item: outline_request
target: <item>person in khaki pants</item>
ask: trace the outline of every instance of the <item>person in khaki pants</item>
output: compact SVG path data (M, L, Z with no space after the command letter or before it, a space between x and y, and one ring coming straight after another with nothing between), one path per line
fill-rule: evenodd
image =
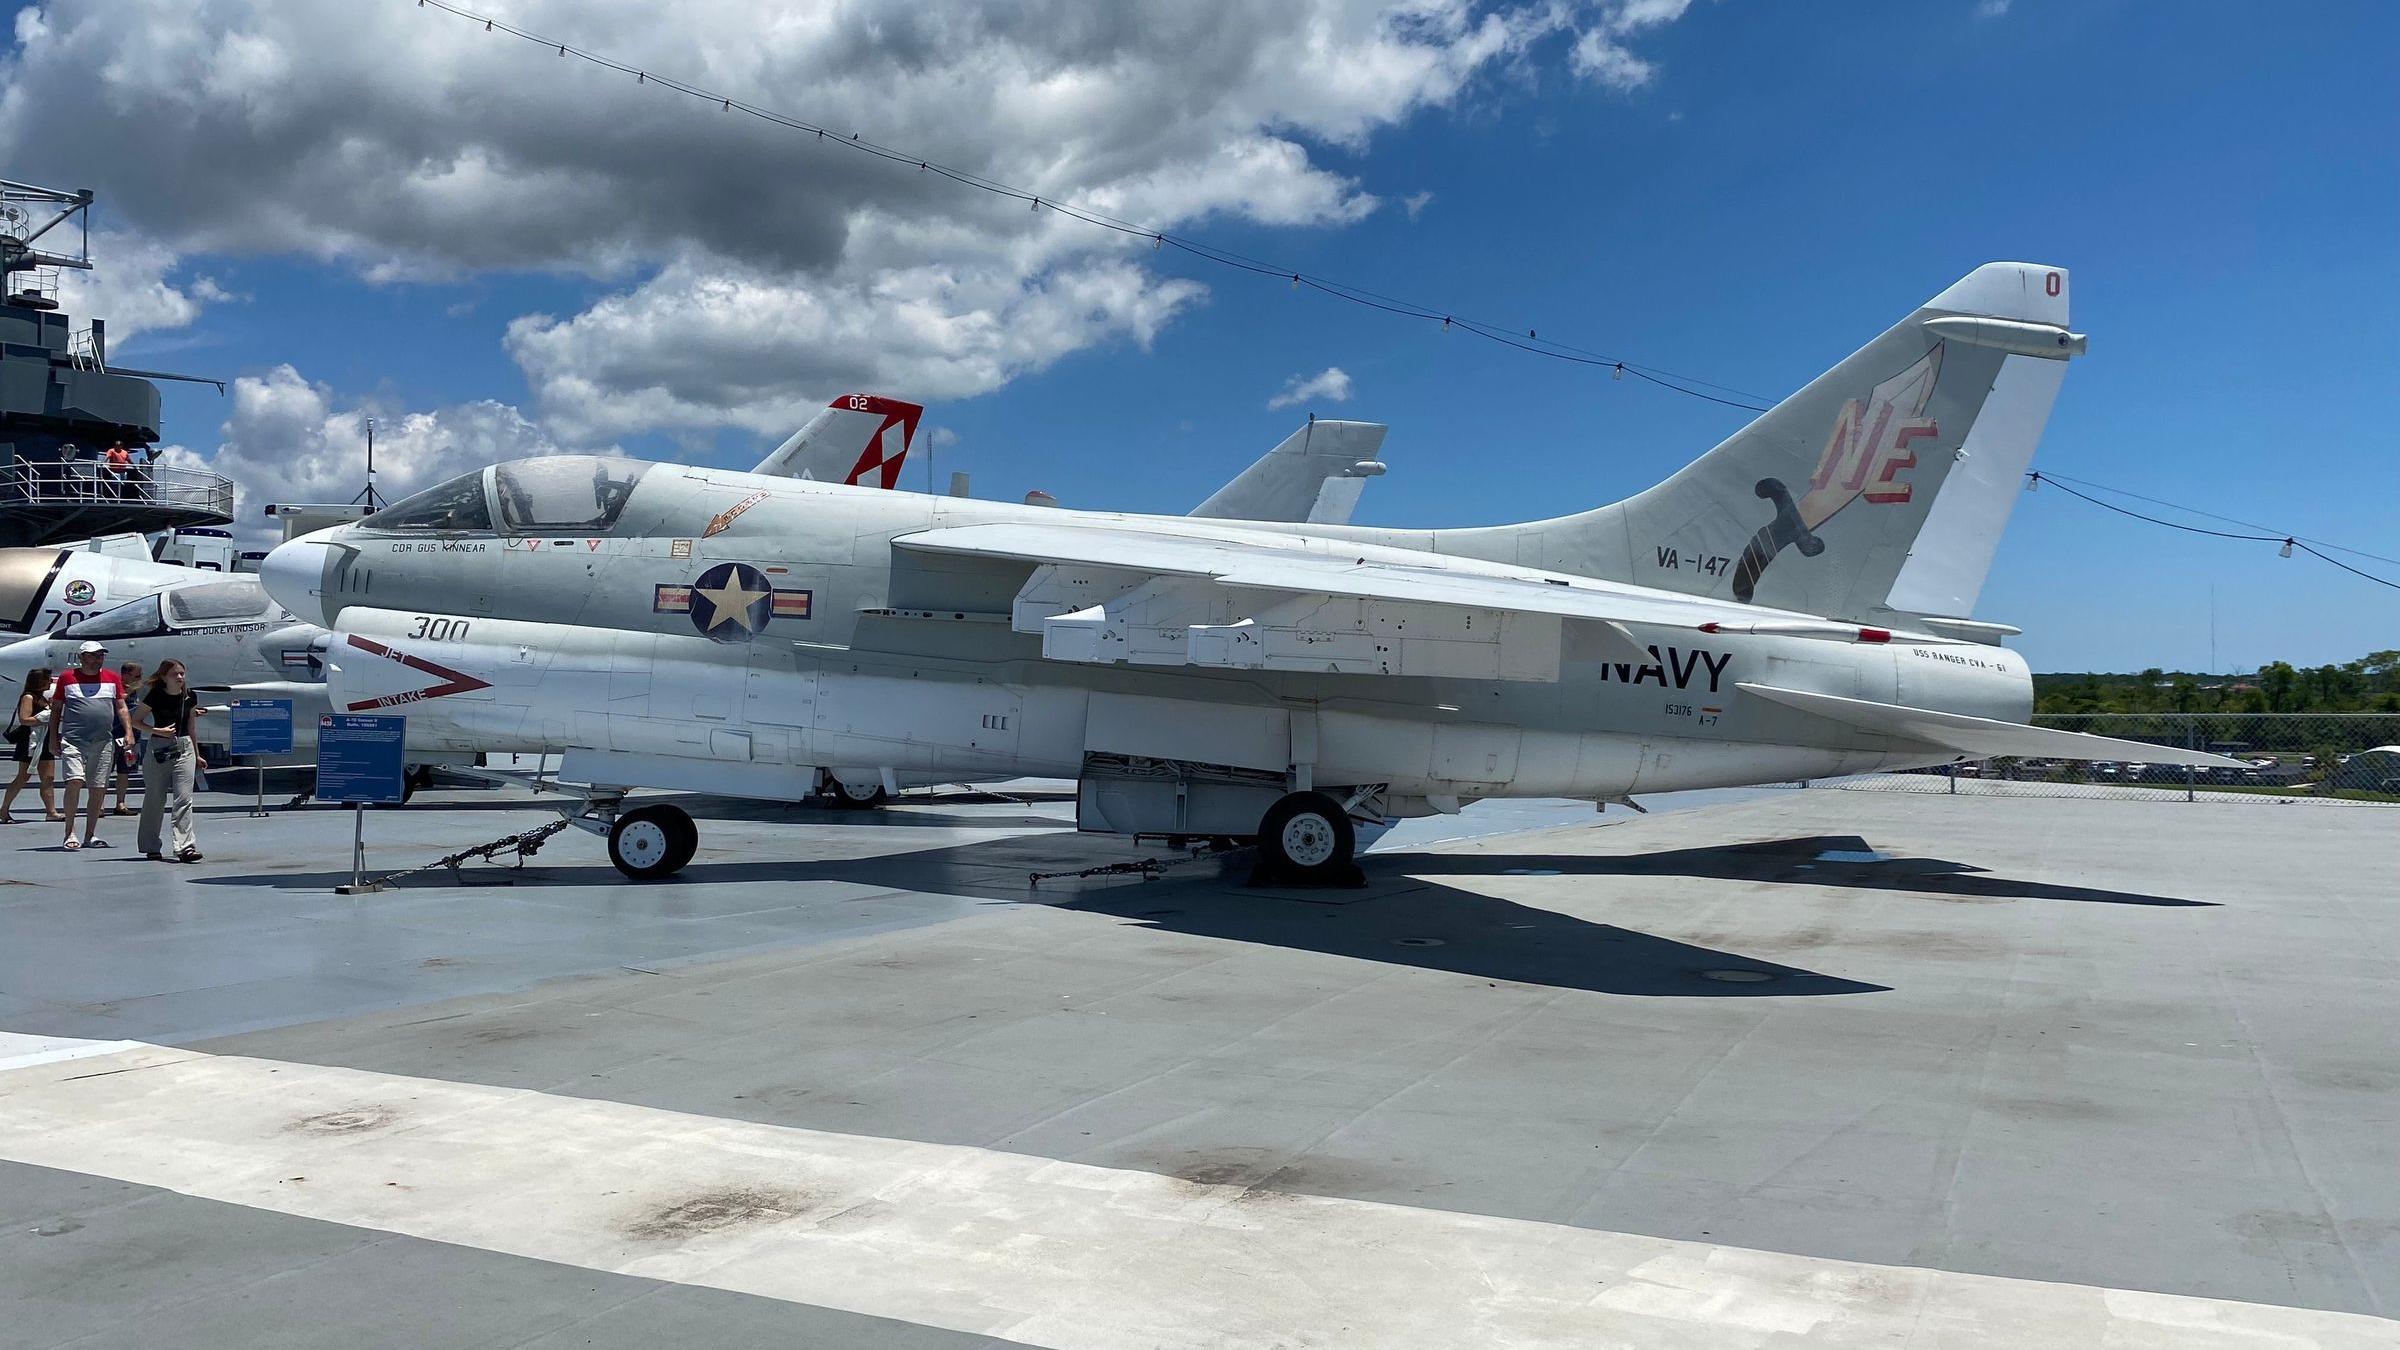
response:
M171 824L174 862L193 863L202 860L192 825L192 796L195 768L206 770L197 759L193 722L203 714L196 696L188 691L183 663L171 658L162 662L143 693L133 719L143 739L143 801L139 824L139 847L151 861L166 861L161 838L162 823Z

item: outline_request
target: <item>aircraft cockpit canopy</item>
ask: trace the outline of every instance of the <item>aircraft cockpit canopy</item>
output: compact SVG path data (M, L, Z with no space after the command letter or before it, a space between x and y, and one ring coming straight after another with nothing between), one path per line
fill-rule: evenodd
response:
M121 605L61 630L55 637L62 640L150 637L197 629L257 622L265 619L277 606L258 581L247 578L180 586Z
M450 533L491 531L493 525L484 482L489 470L480 470L451 479L415 494L360 520L364 528L387 530L417 530Z
M617 524L638 481L651 466L639 461L601 456L561 455L514 461L454 478L407 498L360 521L362 527L377 530L471 533L543 534L556 532L605 533Z

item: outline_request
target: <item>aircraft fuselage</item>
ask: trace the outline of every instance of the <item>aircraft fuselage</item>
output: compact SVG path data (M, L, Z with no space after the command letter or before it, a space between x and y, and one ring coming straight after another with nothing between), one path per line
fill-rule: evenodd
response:
M1300 764L1318 785L1383 784L1397 798L1614 795L1801 778L1953 760L1954 754L1828 723L1737 691L1742 681L2014 721L2030 710L2030 680L2021 657L1995 646L1880 645L1566 619L1557 631L1554 680L1510 671L1507 641L1493 677L1069 662L1044 657L1041 636L1010 623L1035 564L913 554L892 539L939 526L1022 520L1079 521L1197 539L1301 534L1326 551L1367 555L1432 547L1434 532L1240 524L1056 510L653 464L608 529L386 530L347 525L277 551L265 578L285 604L336 629L327 676L336 711L393 711L461 735L580 752L597 777L615 762L628 782L772 797L801 796L817 767L951 778L1080 774L1092 755L1198 762L1278 773Z

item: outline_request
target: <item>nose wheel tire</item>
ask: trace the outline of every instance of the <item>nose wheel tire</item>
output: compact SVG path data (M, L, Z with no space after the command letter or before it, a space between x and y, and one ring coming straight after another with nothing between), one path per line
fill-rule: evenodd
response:
M610 860L626 877L639 881L658 880L674 874L689 862L697 848L697 828L687 813L672 805L654 804L618 815L610 830L607 843Z
M1262 817L1257 844L1261 879L1309 885L1354 884L1359 875L1354 863L1355 833L1347 813L1331 798L1317 792L1296 792L1279 799Z

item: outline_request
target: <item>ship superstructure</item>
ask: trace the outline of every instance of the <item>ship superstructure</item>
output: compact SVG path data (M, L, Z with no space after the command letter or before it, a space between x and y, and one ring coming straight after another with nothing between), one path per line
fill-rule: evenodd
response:
M0 546L40 545L128 532L153 533L182 527L230 525L234 505L232 481L213 472L152 462L150 451L160 439L161 396L154 380L199 378L110 365L105 320L96 316L81 330L60 306L58 281L63 271L92 268L87 229L91 189L59 190L0 178ZM107 462L111 446L125 446L132 462L120 467Z

